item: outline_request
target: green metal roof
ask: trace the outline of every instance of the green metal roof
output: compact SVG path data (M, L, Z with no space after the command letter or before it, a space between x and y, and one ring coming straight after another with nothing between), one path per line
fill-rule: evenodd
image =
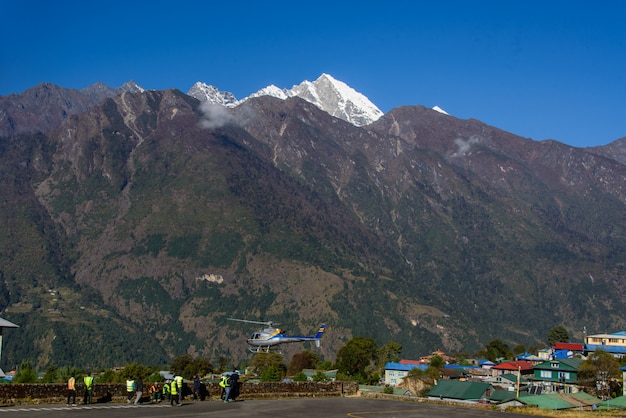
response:
M534 369L545 370L573 371L577 371L583 361L582 359L578 358L571 358L569 359L558 359L546 361L535 366L534 365ZM552 368L552 363L558 363L559 365L558 369L553 367Z
M497 376L500 377L509 381L513 382L517 382L518 377L516 374L510 373L507 373ZM527 383L528 381L526 378L522 377L520 377L520 383Z
M428 393L428 397L437 397L464 400L479 400L491 386L489 383L471 382L452 380L440 380Z
M516 392L512 391L504 390L494 390L489 397L490 400L498 402L502 402L509 401L516 398Z
M554 410L576 408L586 406L590 406L594 404L598 404L600 400L584 392L578 392L580 393L564 394L529 395L520 397L520 400L525 403L531 405L536 405L540 408Z
M607 409L626 409L626 398L625 396L621 396L616 398L608 400L603 401L599 403L599 407L604 410Z

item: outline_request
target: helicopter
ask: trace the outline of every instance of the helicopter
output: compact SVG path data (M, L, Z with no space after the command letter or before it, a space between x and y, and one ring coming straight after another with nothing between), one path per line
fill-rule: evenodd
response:
M321 324L315 336L295 336L284 334L280 328L273 327L273 321L256 321L233 318L226 318L229 320L241 322L265 325L267 327L253 332L246 342L251 346L247 349L253 353L268 352L273 351L281 353L277 346L288 343L314 341L317 348L320 347L320 341L326 327L326 324Z

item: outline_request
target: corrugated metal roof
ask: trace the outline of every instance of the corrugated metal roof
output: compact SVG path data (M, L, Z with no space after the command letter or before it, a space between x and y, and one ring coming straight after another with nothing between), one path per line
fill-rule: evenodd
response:
M603 401L598 405L602 409L626 409L626 398L625 396L621 396L616 398L608 400Z
M554 410L576 408L586 406L590 406L594 404L598 404L601 400L583 392L568 394L556 394L534 395L522 396L521 399L525 404L536 405L540 408Z
M569 358L567 359L563 359L549 360L534 366L535 369L544 370L553 370L574 371L578 370L583 360L579 358ZM555 362L559 363L558 369L552 367L552 363L556 363Z
M607 345L591 344L586 344L586 347L587 351L597 351L601 350L609 353L613 353L622 354L626 353L626 347L622 346Z
M506 373L499 376L500 377L506 379L510 381L516 382L518 378L518 375L516 374L510 373ZM520 377L520 383L525 383L529 381L526 378L522 377Z
M512 391L504 390L494 390L489 397L490 400L497 402L502 402L509 401L516 398L516 392Z
M518 361L513 361L502 363L492 367L492 369L501 370L510 370L517 371L520 367L522 371L523 370L533 370L533 363L529 361L525 360L520 360Z
M583 351L584 349L584 344L582 343L572 343L556 342L554 346L555 350L564 350L579 351Z
M476 401L480 400L488 389L492 388L491 384L476 382L466 382L454 380L441 380L428 393L428 397L437 397L462 400L472 400Z

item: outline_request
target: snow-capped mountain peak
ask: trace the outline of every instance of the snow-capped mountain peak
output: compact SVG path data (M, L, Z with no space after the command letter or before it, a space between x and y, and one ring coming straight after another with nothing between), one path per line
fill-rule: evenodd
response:
M450 114L443 109L437 105L436 104L433 108L432 106L432 110L434 110L440 113L447 115L449 115Z
M321 109L334 116L347 121L357 126L361 126L369 124L375 121L383 115L383 112L374 105L367 97L353 89L346 84L325 73L313 82L304 81L300 84L292 87L289 95L300 97L314 104Z
M272 96L283 100L292 97L296 96L308 101L331 115L349 122L357 126L362 126L372 123L382 116L383 112L374 105L369 99L346 84L325 73L313 82L304 81L298 85L294 85L291 89L282 89L274 85L270 85L239 101L235 97L232 93L219 91L216 87L200 82L195 83L187 94L201 101L206 101L229 107L235 107L240 103L253 97L266 96Z
M189 95L201 101L222 105L226 107L235 107L239 102L233 94L229 92L222 92L217 88L202 82L196 82L187 93Z
M278 87L272 84L252 94L246 98L241 101L246 100L250 98L264 96L270 96L278 98L283 100L289 97L289 91Z

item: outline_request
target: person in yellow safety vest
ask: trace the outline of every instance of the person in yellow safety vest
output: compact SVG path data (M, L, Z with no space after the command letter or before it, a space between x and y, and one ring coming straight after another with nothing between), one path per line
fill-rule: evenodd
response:
M163 396L166 401L170 401L171 396L170 393L170 380L167 380L164 384L162 390Z
M130 404L134 395L135 385L134 377L129 379L128 378L126 382L127 398L127 403Z
M183 395L183 377L179 375L176 375L174 379L175 379L177 385L178 393L178 404L181 405L182 405Z
M67 402L67 406L71 405L70 404L70 397L72 400L72 406L76 406L76 395L75 384L75 380L74 376L71 376L68 381L68 389Z
M172 380L170 386L170 405L174 407L174 403L179 406L181 405L178 398L178 393L179 389L176 380Z
M229 376L225 374L221 376L221 381L220 379L219 385L222 389L220 397L221 400L226 400L226 394L230 387Z
M87 373L87 374L83 379L85 387L83 402L85 404L91 404L92 402L93 388L93 375L92 377L90 373Z

